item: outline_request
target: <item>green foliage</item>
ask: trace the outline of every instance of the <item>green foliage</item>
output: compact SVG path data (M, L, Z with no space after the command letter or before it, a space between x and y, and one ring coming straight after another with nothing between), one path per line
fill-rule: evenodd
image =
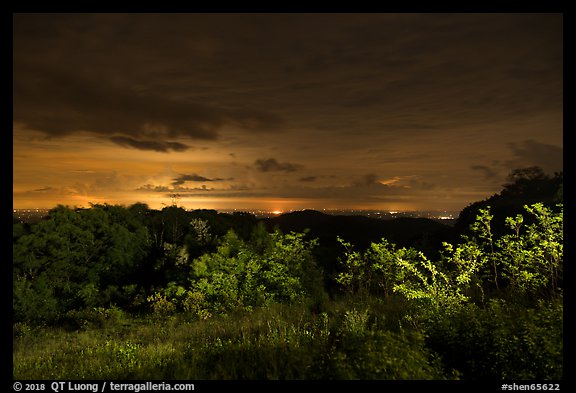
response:
M463 242L453 245L445 242L440 261L432 262L422 253L410 248L399 249L384 239L378 244L373 243L369 249L364 252L355 251L349 243L339 239L345 250L342 270L335 279L351 294L367 293L373 296L391 296L390 290L417 304L420 317L439 312L451 313L473 298L485 301L485 289L500 288L499 280L505 279L511 290L523 294L533 294L545 290L553 294L558 292L562 277L563 249L563 211L561 203L556 206L560 209L555 212L539 203L524 207L532 216L534 222L523 231L524 218L520 215L505 220L514 233L496 238L491 229L493 217L489 208L480 210L476 221L471 227L474 237L463 237Z
M307 233L268 233L263 225L254 226L249 216L229 217L210 210L190 213L174 206L155 213L138 204L128 208L97 204L88 209L55 208L46 220L24 227L17 223L13 235L14 378L23 379L151 379L449 379L453 378L484 379L552 380L562 378L562 356L563 204L554 208L538 203L524 206L527 214L506 218L507 234L501 235L494 231L497 216L488 207L479 210L469 235L456 244L445 243L437 262L413 248L400 248L384 239L359 252L342 239L337 239L344 248L340 271L335 278L346 293L328 302L322 274L313 256L318 240L307 240ZM136 304L146 304L150 313L136 321L128 312ZM64 330L48 328L57 322Z
M212 241L212 237L210 233L210 229L208 221L197 218L195 218L190 221L190 225L192 226L192 231L194 238L195 242L199 245L207 245Z
M562 380L563 357L562 304L561 298L546 302L542 301L534 308L522 308L502 300L492 299L484 309L470 303L449 316L441 315L429 320L426 329L428 347L442 357L445 366L459 371L464 379L529 380Z
M398 263L399 260L412 260L417 255L421 255L417 251L411 248L404 248L396 249L394 244L389 243L386 239L382 239L379 243L372 243L366 253L366 258L371 261L372 272L371 277L376 284L378 288L384 296L390 296L394 291L395 285L403 281L405 273Z
M312 249L317 242L304 240L304 234L289 233L285 235L278 232L270 234L261 231L255 232L250 243L241 239L231 229L220 241L214 253L206 253L191 261L184 257L178 265L188 270L181 282L170 282L167 287L151 295L148 299L156 313L169 314L178 311L190 312L203 319L215 314L223 314L238 310L250 310L255 307L266 306L274 302L287 303L303 301L310 298L322 296L322 277L312 256Z
M22 277L17 277L13 284L13 316L15 321L27 321L32 322L53 321L61 314L62 308L54 294L51 283L47 282L46 277L40 277L34 280L28 280Z
M345 311L342 326L344 333L349 333L359 335L364 334L369 328L368 324L369 320L369 311L368 309L361 311L354 309Z
M533 308L522 308L504 301L489 301L484 309L470 303L449 316L442 314L427 320L422 333L404 328L392 330L378 321L386 318L390 320L392 308L385 306L378 311L363 304L332 304L326 313L314 314L300 305L274 305L245 314L235 314L198 321L188 319L182 314L170 318L131 320L124 317L112 324L114 311L97 310L101 316L109 315L102 325L94 323L76 332L50 328L39 329L20 323L14 327L14 378L19 379L261 379L468 379L545 380L562 379L562 302L558 300L542 302Z
M393 333L377 329L365 322L369 316L368 311L345 310L316 314L299 305L284 305L276 304L264 309L256 309L249 315L234 315L201 321L190 321L180 316L163 320L160 325L156 319L127 321L130 325L129 329L107 325L100 327L95 325L77 332L51 328L31 334L28 327L19 325L14 347L14 378L19 379L167 379L195 380L222 379L226 380L253 379L426 379L443 378L442 370L427 349L421 336L408 333ZM364 327L361 333L349 328L358 321Z
M85 307L104 306L116 302L125 304L130 294L131 274L144 258L147 251L147 232L146 228L123 217L120 210L106 206L75 210L60 206L50 211L50 218L33 225L29 234L19 237L13 246L13 280L15 284L13 306L16 320L54 321L70 310Z
M540 203L523 206L530 215L529 219L533 224L525 225L526 219L520 213L513 217L507 217L505 223L511 233L494 238L490 230L493 217L490 213L490 206L485 209L481 209L476 221L471 228L477 238L466 242L471 247L476 247L480 252L479 258L483 261L480 265L492 267L492 272L483 269L483 277L491 276L497 289L500 276L511 289L521 294L528 294L533 295L539 292L557 293L562 279L563 251L563 204L557 204L558 211L554 211Z
M394 291L402 295L410 300L416 301L423 316L427 316L430 313L436 313L441 312L450 313L459 308L468 298L463 292L463 286L467 284L465 279L460 275L455 275L442 271L441 267L428 260L422 253L418 253L418 258L414 260L406 259L398 259L397 264L405 273L404 282L394 285Z
M349 294L355 294L359 292L371 283L364 279L366 273L371 269L366 258L364 258L362 254L354 250L351 244L340 238L336 239L345 247L345 259L340 261L343 265L343 271L339 273L336 278L336 282L344 287Z
M415 380L446 379L440 364L425 347L423 337L417 334L396 333L388 331L376 330L369 330L361 334L351 333L340 336L333 347L329 349L321 359L321 363L326 373L324 377L334 379L350 379Z
M397 263L397 259L408 258L413 258L417 251L410 248L405 248L397 249L394 243L389 243L386 239L382 239L380 243L372 243L366 251L362 252L356 251L350 243L338 237L338 240L345 250L344 253L345 258L339 260L343 266L343 270L336 275L336 282L342 286L348 294L370 294L375 295L388 296L392 294L394 286L403 280L403 271L399 267Z
M67 312L63 318L69 328L76 329L84 329L110 327L121 325L126 321L127 317L125 312L120 308L116 306L112 306L110 307L101 307L87 308L79 310L71 310Z
M558 204L559 211L555 212L539 203L524 207L534 217L536 222L528 226L522 233L523 216L519 215L515 218L507 218L506 223L515 233L504 236L498 240L499 254L505 270L503 276L509 280L511 286L522 293L534 294L539 291L546 290L553 293L557 292L562 279L563 255L563 204Z
M495 251L495 243L494 236L492 232L492 223L493 215L490 214L490 208L489 206L485 209L479 209L479 213L475 221L471 226L471 230L477 235L478 239L475 243L483 250L481 257L485 262L490 264L492 268L492 279L496 289L499 289L498 278L499 274L498 270L498 266L500 263L497 253Z
M147 299L151 304L154 312L160 316L164 316L172 314L176 311L176 306L172 300L166 298L166 296L158 292L157 291L154 295L150 295Z
M443 268L443 263L434 263L427 259L423 253L412 248L404 248L396 249L395 245L384 239L379 243L372 243L369 249L362 253L353 250L349 243L339 239L342 245L346 248L343 271L338 274L336 281L344 287L351 294L362 294L389 297L396 293L401 295L420 306L422 312L435 312L439 310L448 311L469 299L463 294L471 280L471 276L477 268L465 262L464 255L470 252L469 248L458 248L454 250L451 245L446 244L446 251L455 255L455 273Z
M15 339L24 337L32 333L33 329L28 323L24 322L17 322L13 324L13 338Z
M199 218L193 218L190 222L190 230L184 241L188 253L193 258L199 257L201 255L212 250L216 243L216 239L211 229L209 221Z

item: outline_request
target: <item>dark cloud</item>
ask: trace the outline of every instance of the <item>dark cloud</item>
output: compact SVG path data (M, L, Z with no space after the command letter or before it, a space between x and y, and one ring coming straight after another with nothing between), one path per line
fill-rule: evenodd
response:
M523 167L534 166L538 166L548 173L558 172L563 170L563 148L561 147L543 143L531 139L516 143L509 143L508 146L512 151L515 159L508 161L508 165L513 169L517 169Z
M263 187L257 187L242 185L232 185L226 188L215 189L206 186L198 187L167 186L146 184L136 190L139 191L165 193L168 198L175 193L182 197L186 196L191 197L205 195L208 190L211 197L251 197L268 198L272 197L291 198L302 198L314 200L324 200L328 194L332 199L342 201L358 199L374 201L385 200L390 200L408 195L418 195L419 190L411 191L403 187L390 186L375 182L369 182L370 186L359 187L355 184L340 186L328 186L316 188L306 187L297 185L288 187L273 187L269 188Z
M243 184L232 184L229 186L229 190L232 191L247 191L252 190L254 189L254 185L247 184L241 183Z
M182 143L176 142L164 142L145 140L138 140L128 137L118 136L109 138L109 140L121 146L133 148L141 150L150 150L160 152L167 152L171 151L180 152L190 149L188 148L190 147Z
M29 129L40 131L50 137L60 137L81 131L107 136L120 134L127 138L133 138L136 143L126 140L120 142L122 146L148 149L145 143L140 143L140 138L160 140L159 146L153 146L151 150L165 151L163 145L172 143L163 140L181 137L209 140L218 139L222 126L234 126L245 130L258 131L276 129L281 122L279 116L272 113L245 108L232 108L215 105L208 105L193 99L169 96L155 91L140 91L140 87L131 85L126 82L115 82L90 73L58 67L52 64L32 64L19 59L16 52L14 76L13 91L13 121ZM110 72L109 68L101 69L96 62L93 67L103 73ZM174 146L166 148L174 150ZM180 144L176 148L185 146Z
M177 186L181 185L188 181L195 182L210 182L229 181L234 179L232 178L207 178L203 176L201 176L197 174L183 174L174 179L173 180L172 185Z
M152 192L165 193L169 192L173 194L178 192L178 196L182 196L179 194L193 193L199 191L203 192L208 191L214 191L216 188L208 188L205 184L200 187L185 187L175 186L171 187L158 185L156 186L150 184L146 184L137 188L136 191L143 191Z
M275 158L269 158L267 159L259 159L255 161L256 169L262 172L292 172L297 171L300 167L300 165L287 162L282 163L278 162Z
M204 93L213 90L213 86L205 86L187 79L191 74L186 73L187 61L182 60L192 48L195 53L203 49L187 47L170 35L171 18L163 18L164 27L160 28L160 20L155 24L159 30L157 36L149 36L149 27L138 23L139 18L135 16L125 18L116 16L77 15L73 18L56 14L46 17L18 15L14 17L14 27L13 120L31 129L40 131L51 137L60 137L81 131L104 135L121 135L137 139L163 140L184 137L209 140L217 139L223 126L233 126L252 131L274 129L281 121L280 117L272 112L237 104L219 103L206 98ZM169 64L177 69L180 63L184 73L168 72L163 68ZM176 17L184 30L188 23ZM186 86L187 94L181 94L179 86ZM175 52L167 53L164 48L172 46Z
M216 188L210 187L205 186L207 185L203 185L199 187L175 187L175 192L178 192L179 196L194 195L198 192L204 193L205 192L211 192L216 191Z
M83 174L92 174L96 172L92 170L91 170L71 170L71 172Z
M24 66L14 70L14 121L21 122L29 128L41 131L50 136L62 136L79 131L86 131L106 135L119 133L131 136L166 134L170 136L184 135L202 139L214 139L217 135L216 128L222 124L222 119L217 116L211 108L172 100L157 96L139 94L127 86L112 86L109 82L93 79L88 75L76 75L68 70L50 70L45 68Z
M136 191L143 191L162 192L167 192L174 191L174 188L172 188L165 186L158 186L160 185L155 186L150 184L146 184L142 186L137 188Z
M478 171L483 175L484 179L488 180L492 180L500 176L499 175L494 169L484 165L472 165L469 167L473 170Z
M328 194L332 200L348 201L355 200L371 201L389 198L396 198L408 195L417 194L421 192L420 190L411 190L404 187L383 184L379 182L371 175L364 177L364 180L341 186L332 185L320 187L307 187L301 183L288 187L266 191L268 193L273 193L274 196L279 196L287 198L301 198L319 200L325 199Z
M69 195L85 195L86 193L87 187L78 183L73 186L69 186L57 187L47 186L40 188L18 192L17 194L28 195L32 195L34 194L39 195L43 194L62 195L66 196Z
M408 182L410 188L418 189L423 190L432 190L437 188L437 185L426 181L422 181L417 179L410 179Z
M356 187L361 187L372 186L378 184L380 184L378 175L371 173L363 176L362 179L354 183L355 188Z
M47 186L39 189L32 190L34 191L32 192L45 192L52 191L55 189L49 186Z
M216 139L226 125L265 130L276 129L282 118L289 118L291 123L333 129L363 128L393 134L400 129L412 129L416 123L418 132L441 130L449 126L484 123L558 107L562 102L562 14L289 14L182 14L95 14L73 15L14 15L14 119L52 135L61 135L80 130L137 137L144 132L155 132L164 137L186 136L191 138ZM365 115L378 112L370 123Z
M563 15L559 13L410 13L402 14L368 13L108 14L13 14L13 105L15 181L18 190L42 189L43 184L68 188L46 176L54 167L46 164L47 157L62 153L72 165L60 170L71 176L70 168L95 168L94 178L111 166L121 173L116 181L102 179L84 192L133 189L148 180L150 168L159 163L149 152L182 152L205 145L214 154L178 155L178 162L162 162L183 168L216 167L250 183L248 191L198 174L175 175L164 185L150 185L148 191L177 192L191 186L216 184L224 189L209 193L191 188L191 194L274 198L283 195L293 198L340 199L342 206L360 205L366 200L385 200L412 195L424 206L429 196L464 191L448 202L465 206L482 192L496 192L496 176L510 169L539 165L547 172L562 169L563 51ZM125 148L142 150L140 162L124 167L103 152L110 141ZM338 179L330 181L326 173L338 173ZM46 136L41 144L34 129ZM256 171L280 176L254 176ZM90 144L106 140L104 148ZM79 160L100 159L97 164ZM77 154L85 145L87 154Z

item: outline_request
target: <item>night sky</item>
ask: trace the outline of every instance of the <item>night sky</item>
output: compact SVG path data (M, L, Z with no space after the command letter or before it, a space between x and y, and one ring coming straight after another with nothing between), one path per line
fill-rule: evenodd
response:
M561 14L470 13L466 14L323 13L267 14L14 14L13 19L13 208L50 208L56 205L89 206L90 202L128 205L140 201L155 209L172 202L171 194L185 208L294 210L303 209L457 210L500 191L512 169L538 165L549 175L563 169L563 19Z

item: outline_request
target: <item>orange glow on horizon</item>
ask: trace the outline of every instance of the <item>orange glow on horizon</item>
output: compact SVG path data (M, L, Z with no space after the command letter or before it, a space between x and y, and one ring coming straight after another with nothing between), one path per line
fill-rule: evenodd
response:
M44 195L40 193L21 195L26 192L15 192L13 202L13 209L32 209L36 208L49 209L61 204L70 206L87 207L92 203L107 203L113 205L120 205L129 206L135 203L145 203L152 209L161 209L174 203L178 206L188 210L206 209L223 210L234 209L250 211L255 210L261 210L270 212L275 215L279 215L289 211L310 209L319 211L326 210L377 210L399 212L422 210L423 207L412 203L391 203L355 204L344 200L339 203L328 199L304 199L300 200L296 199L285 200L243 197L238 196L230 197L183 197L174 201L170 198L162 194L147 193L138 197L126 192L120 192L113 196L107 197L92 195ZM454 209L462 208L455 205ZM431 209L438 207L434 205Z

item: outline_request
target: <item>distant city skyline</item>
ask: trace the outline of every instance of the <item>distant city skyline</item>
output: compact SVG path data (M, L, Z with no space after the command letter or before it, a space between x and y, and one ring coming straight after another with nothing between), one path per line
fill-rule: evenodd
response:
M441 210L456 211L499 192L511 170L536 165L550 175L563 169L563 16L559 13L438 13L186 14L64 14L13 14L13 209L51 208L59 204L80 207L103 203L129 205L140 202L155 210L175 202L187 209L228 209L282 211L306 209L360 209L390 211Z
M363 210L323 209L319 210L319 212L330 215L334 215L349 216L354 215L378 219L392 219L400 217L427 218L441 221L447 223L455 221L458 218L459 212L453 211L396 211L374 210ZM303 209L282 211L276 210L275 211L255 209L250 210L246 209L221 209L217 212L226 214L245 213L254 215L258 219L267 218L313 209ZM51 209L35 208L27 209L13 209L13 217L23 222L37 222L46 217ZM187 211L193 211L198 209L187 209L183 206L176 206L174 205L170 207L176 207L181 208Z

